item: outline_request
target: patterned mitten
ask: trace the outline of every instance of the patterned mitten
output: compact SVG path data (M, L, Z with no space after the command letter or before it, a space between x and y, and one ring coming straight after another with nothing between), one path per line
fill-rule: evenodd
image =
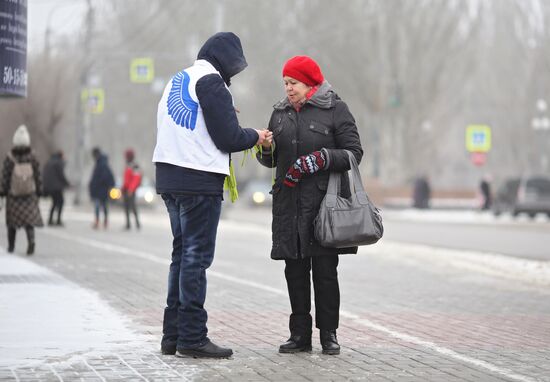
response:
M327 161L325 150L315 151L307 155L301 156L290 167L287 172L284 180L284 184L289 187L295 187L302 177L307 174L313 174L325 168Z

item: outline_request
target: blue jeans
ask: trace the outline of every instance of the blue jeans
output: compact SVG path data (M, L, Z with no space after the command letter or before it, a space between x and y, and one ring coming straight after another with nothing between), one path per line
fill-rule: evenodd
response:
M201 346L207 342L207 313L204 307L207 287L206 270L211 265L214 256L217 228L221 211L222 196L188 195L176 195L168 193L161 194L169 214L173 239L172 258L169 271L167 304L164 313L162 346L176 344L178 348L191 349Z

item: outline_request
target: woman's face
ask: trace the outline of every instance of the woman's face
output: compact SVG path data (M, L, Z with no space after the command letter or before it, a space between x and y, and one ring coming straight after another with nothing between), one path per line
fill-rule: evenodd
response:
M283 78L286 93L288 98L291 103L299 103L305 99L307 94L311 89L311 87L291 77L285 76Z

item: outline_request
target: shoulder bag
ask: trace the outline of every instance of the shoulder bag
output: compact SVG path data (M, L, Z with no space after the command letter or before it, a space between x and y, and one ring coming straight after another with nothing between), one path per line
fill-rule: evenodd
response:
M369 199L364 189L356 159L350 151L346 150L350 160L351 170L347 173L331 172L327 188L327 192L321 203L319 212L314 222L314 236L323 247L340 248L374 244L383 236L383 229L382 218L378 209ZM340 188L340 176L350 174L350 185L351 197L348 199L337 195Z

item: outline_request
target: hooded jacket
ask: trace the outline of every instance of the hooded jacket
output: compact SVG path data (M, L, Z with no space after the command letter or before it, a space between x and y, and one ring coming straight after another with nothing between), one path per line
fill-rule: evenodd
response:
M199 52L194 65L176 74L168 84L159 104L157 123L157 142L153 156L153 161L156 165L156 187L158 193L200 194L207 195L222 195L224 178L229 173L229 154L253 147L258 139L258 134L252 129L242 129L239 125L233 103L233 99L228 88L231 78L243 70L247 65L239 39L235 34L223 32L216 34L207 40ZM172 106L178 103L182 104L179 109Z
M61 191L69 186L69 183L66 177L64 172L65 162L62 157L59 153L54 153L50 158L44 167L43 172L43 189L46 194L53 192Z
M109 196L109 192L115 184L114 176L108 163L108 157L104 154L99 154L95 164L89 185L89 189L90 197L93 199L107 200Z

